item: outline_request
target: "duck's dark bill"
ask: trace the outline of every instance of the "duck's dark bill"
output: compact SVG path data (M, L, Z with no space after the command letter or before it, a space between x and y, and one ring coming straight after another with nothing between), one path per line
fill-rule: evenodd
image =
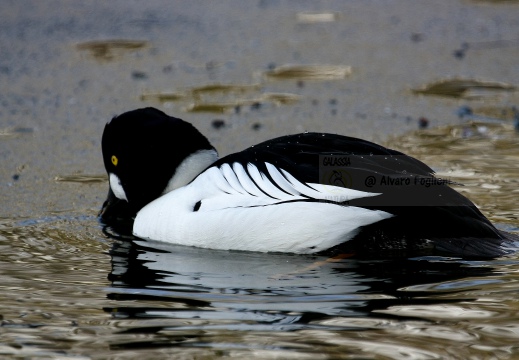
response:
M118 199L114 194L110 187L109 191L106 199L98 215L101 222L106 225L114 226L118 226L124 228L129 226L130 230L137 211L129 205L127 201Z

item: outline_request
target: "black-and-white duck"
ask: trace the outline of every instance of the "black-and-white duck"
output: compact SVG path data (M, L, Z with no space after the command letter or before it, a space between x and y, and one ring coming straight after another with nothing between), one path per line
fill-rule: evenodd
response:
M151 107L127 112L114 118L106 125L102 139L102 151L110 186L108 197L100 214L102 222L108 224L120 218L133 218L133 234L140 238L213 249L297 253L334 253L347 251L367 255L390 251L455 254L460 256L493 257L506 254L508 243L516 237L500 231L493 226L471 201L451 188L449 182L435 177L432 169L418 160L399 152L361 139L324 133L306 133L279 137L219 159L216 150L202 134L189 123Z

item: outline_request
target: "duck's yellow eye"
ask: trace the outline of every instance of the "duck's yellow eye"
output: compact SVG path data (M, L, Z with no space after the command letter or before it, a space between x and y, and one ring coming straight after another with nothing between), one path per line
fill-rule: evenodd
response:
M118 162L118 158L114 155L111 157L111 161L114 166L117 166Z

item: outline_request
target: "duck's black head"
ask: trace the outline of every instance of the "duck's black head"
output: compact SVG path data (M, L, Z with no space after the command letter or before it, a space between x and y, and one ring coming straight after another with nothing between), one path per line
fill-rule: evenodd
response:
M102 138L102 149L104 164L109 178L110 186L108 197L104 204L100 214L101 218L106 224L114 220L131 218L143 207L166 192L185 185L208 166L217 159L216 151L202 134L190 124L180 119L169 116L154 108L144 108L127 112L113 118L105 127Z

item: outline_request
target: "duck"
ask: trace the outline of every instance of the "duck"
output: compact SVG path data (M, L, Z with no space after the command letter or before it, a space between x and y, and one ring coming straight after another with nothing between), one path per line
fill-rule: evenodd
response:
M103 160L109 181L109 192L99 214L100 221L106 225L124 221L129 222L133 236L146 240L218 250L310 254L351 254L359 256L378 256L382 254L446 254L451 256L492 258L508 254L510 242L517 240L517 236L497 229L470 200L452 188L457 183L437 177L430 167L413 157L366 140L336 134L308 132L274 138L221 158L206 137L191 124L151 107L129 111L114 117L105 125L101 141Z

